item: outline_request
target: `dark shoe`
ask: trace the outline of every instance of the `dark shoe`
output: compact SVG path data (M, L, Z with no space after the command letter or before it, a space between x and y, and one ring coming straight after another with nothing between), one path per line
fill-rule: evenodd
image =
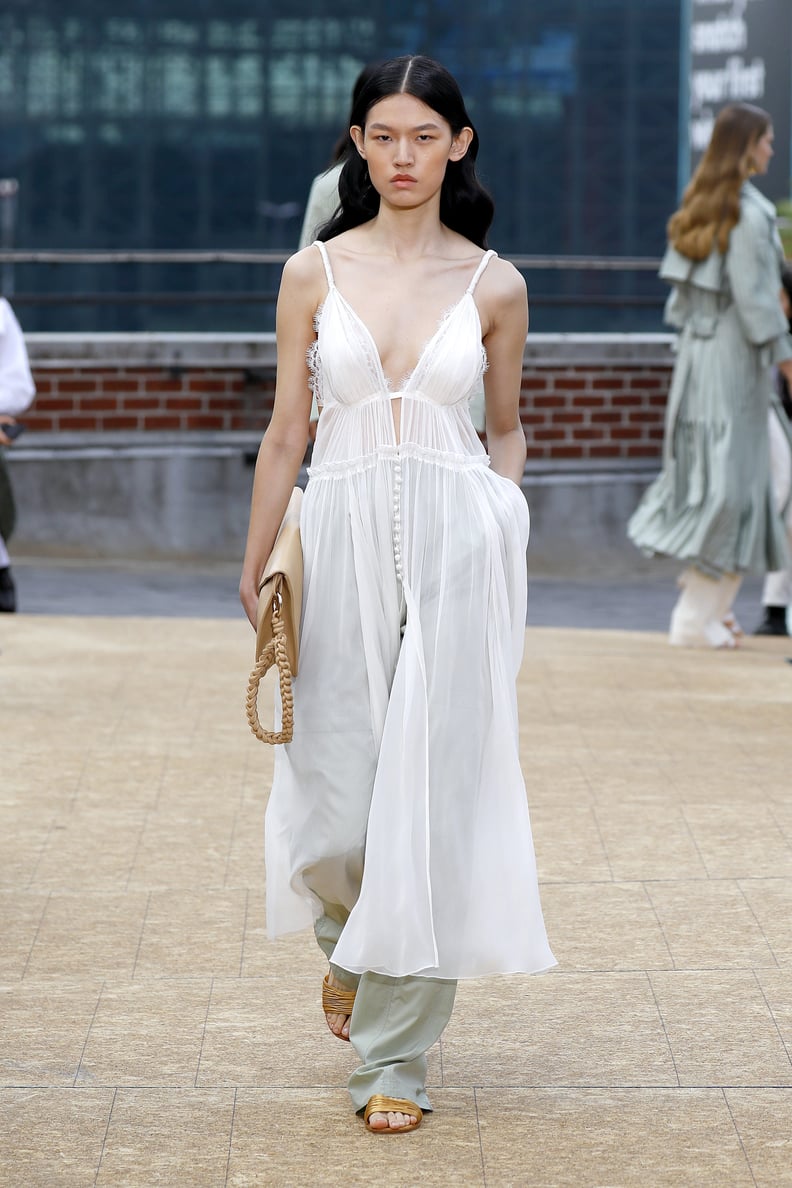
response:
M0 568L0 612L15 612L17 608L16 595L16 588L11 573L10 567Z
M788 609L784 606L765 606L763 619L755 630L753 635L776 636L788 636L786 621Z

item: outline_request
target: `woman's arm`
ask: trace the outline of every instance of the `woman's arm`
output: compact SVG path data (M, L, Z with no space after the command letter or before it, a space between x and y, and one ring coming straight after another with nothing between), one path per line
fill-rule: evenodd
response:
M493 469L499 474L521 484L526 457L526 441L519 414L519 404L524 350L528 324L528 306L525 282L513 266L506 261L492 260L482 279L487 281L484 295L490 315L484 339L488 360L488 368L484 377L486 408L486 424L487 446Z
M780 280L779 263L772 237L773 227L763 212L744 200L741 205L740 219L731 231L726 259L726 268L738 315L747 339L756 346L770 347L768 362L778 362L789 355L792 342L789 338L787 320L782 311L779 298Z
M279 293L276 318L277 374L273 413L260 447L255 470L248 535L239 589L241 602L251 623L255 626L259 583L296 481L307 444L311 398L307 354L314 337L313 318L323 293L321 261L317 250L310 248L292 257L285 265Z

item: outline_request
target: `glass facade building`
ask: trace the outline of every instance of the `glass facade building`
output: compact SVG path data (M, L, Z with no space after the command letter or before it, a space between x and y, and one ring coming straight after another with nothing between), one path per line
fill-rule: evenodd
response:
M445 63L458 78L481 138L480 171L497 202L491 242L502 254L659 255L678 186L680 0L401 0L290 0L38 0L5 0L0 11L0 177L18 178L14 246L27 249L291 249L296 243L310 180L324 166L347 114L351 85L364 62L406 52L425 52ZM277 265L37 265L17 265L12 279L29 329L270 329ZM661 289L650 273L527 273L537 329L659 329ZM67 298L102 290L121 296L91 305ZM199 304L178 303L174 295L200 290L211 295ZM130 299L141 291L159 298L142 304ZM235 300L245 290L259 300Z

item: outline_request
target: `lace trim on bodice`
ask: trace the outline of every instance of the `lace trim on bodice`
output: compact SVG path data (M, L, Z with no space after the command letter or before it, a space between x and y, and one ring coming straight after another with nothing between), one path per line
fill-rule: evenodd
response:
M340 302L348 314L357 336L373 392L395 398L417 393L410 391L410 386L420 375L430 357L430 348L441 340L453 318L469 297L472 301L476 286L490 259L497 254L492 249L485 252L462 296L442 313L435 330L424 342L415 366L395 382L386 376L375 340L365 322L336 286L328 252L324 243L314 241L322 256L329 292L314 314L314 330L317 339L309 346L306 356L310 389L320 408L325 403L321 353L319 343L319 336L323 314L329 302L334 299ZM480 343L481 363L477 378L479 382L488 365L486 348Z

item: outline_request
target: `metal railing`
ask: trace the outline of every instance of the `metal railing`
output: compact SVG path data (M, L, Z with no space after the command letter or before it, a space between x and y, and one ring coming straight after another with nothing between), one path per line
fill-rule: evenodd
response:
M81 265L127 265L131 266L164 265L200 266L213 265L280 266L293 254L293 250L216 250L82 249L68 250L54 249L36 250L0 248L0 273L9 296L13 290L13 268L18 265L66 267ZM47 290L14 292L14 303L49 305L67 304L168 305L191 305L207 303L274 304L278 295L275 288L165 290L148 288L131 290ZM505 255L521 272L644 273L656 273L661 261L652 257L581 255ZM531 300L534 305L559 306L608 306L624 303L624 295L608 293L542 293L531 290ZM630 304L656 307L662 304L662 294L630 294Z
M105 250L101 249L81 250L36 250L14 249L0 251L0 263L65 264L209 264L224 263L247 264L283 264L294 254L293 250ZM577 255L505 255L520 270L642 271L656 271L660 263L660 259L648 257Z

